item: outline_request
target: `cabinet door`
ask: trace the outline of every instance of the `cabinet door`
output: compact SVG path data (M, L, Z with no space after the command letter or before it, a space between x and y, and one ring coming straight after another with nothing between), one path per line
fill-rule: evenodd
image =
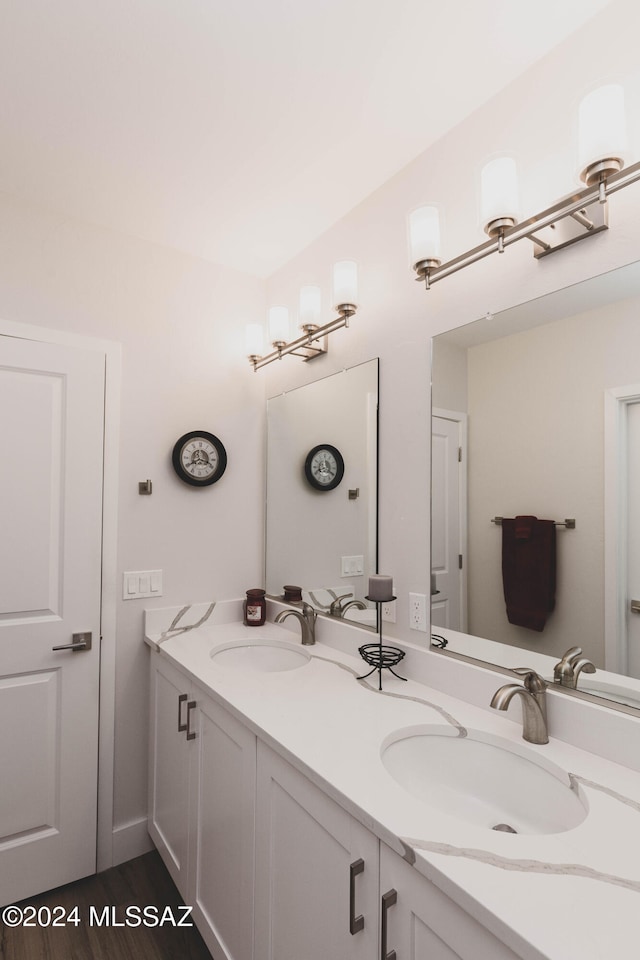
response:
M517 955L449 899L446 895L384 844L380 844L381 932L386 926L386 937L382 931L381 957L394 952L398 960L518 960Z
M247 728L194 687L193 696L196 702L195 725L196 738L192 746L192 795L190 829L190 861L192 865L189 901L194 906L194 918L201 933L216 960L253 960L253 894L256 774L256 738Z
M189 790L189 744L186 739L189 682L184 675L155 653L151 658L150 697L150 752L148 830L182 896L187 897Z
M255 960L371 960L377 956L378 934L378 840L301 774L259 742L256 824Z

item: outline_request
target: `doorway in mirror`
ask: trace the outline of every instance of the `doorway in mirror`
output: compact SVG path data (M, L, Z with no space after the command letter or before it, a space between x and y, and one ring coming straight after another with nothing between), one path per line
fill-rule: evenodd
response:
M459 631L467 631L466 617L467 601L464 557L466 553L466 413L434 408L432 412L432 467L431 594L431 627L444 627Z

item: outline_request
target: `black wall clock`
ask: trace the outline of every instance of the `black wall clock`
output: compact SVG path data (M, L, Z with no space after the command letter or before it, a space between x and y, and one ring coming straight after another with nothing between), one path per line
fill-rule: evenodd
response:
M217 437L207 431L196 430L187 433L178 439L174 446L172 454L172 463L178 477L184 482L193 486L200 487L211 485L220 479L226 469L227 461L227 455L223 444Z
M344 461L339 449L329 444L319 444L310 450L306 458L304 468L306 478L310 485L317 490L324 491L331 490L338 486L344 476Z

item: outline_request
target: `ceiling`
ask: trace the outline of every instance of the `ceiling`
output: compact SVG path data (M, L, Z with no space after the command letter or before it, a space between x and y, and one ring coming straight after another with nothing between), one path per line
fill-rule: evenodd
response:
M58 212L261 276L268 276L446 132L608 4L607 0L387 0L88 0L3 0L0 10L0 191Z

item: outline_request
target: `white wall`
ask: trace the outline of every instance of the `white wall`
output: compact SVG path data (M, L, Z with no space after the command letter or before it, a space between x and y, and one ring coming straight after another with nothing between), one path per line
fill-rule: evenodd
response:
M163 569L165 593L161 600L118 601L115 748L115 828L138 822L146 816L147 731L147 651L142 642L142 608L237 596L263 580L264 381L253 372L244 355L244 319L264 312L264 286L262 281L111 232L47 214L0 195L0 318L121 342L123 361L119 502L118 578L124 570ZM201 491L179 482L169 459L175 440L185 432L203 427L221 438L229 455L226 473L218 483ZM153 480L152 497L138 496L138 480Z
M533 259L531 245L527 240L437 283L429 292L413 282L406 242L406 218L410 210L424 202L437 201L442 206L443 258L451 258L484 240L478 224L477 182L482 164L499 150L515 153L519 167L523 219L575 189L577 105L586 91L598 83L612 78L625 84L629 122L640 140L640 62L637 56L637 7L625 0L614 4L512 85L475 113L365 201L269 280L269 302L295 304L300 284L324 281L327 298L331 263L349 256L360 262L360 307L348 330L332 335L329 356L318 362L330 371L375 356L380 356L380 567L394 576L399 622L388 631L408 637L408 592L429 592L429 339L432 335L640 258L640 186L632 187L610 199L610 231L538 262ZM266 370L270 395L318 374L292 359ZM420 104L426 102L422 91L407 92L416 98L416 122L420 122Z

